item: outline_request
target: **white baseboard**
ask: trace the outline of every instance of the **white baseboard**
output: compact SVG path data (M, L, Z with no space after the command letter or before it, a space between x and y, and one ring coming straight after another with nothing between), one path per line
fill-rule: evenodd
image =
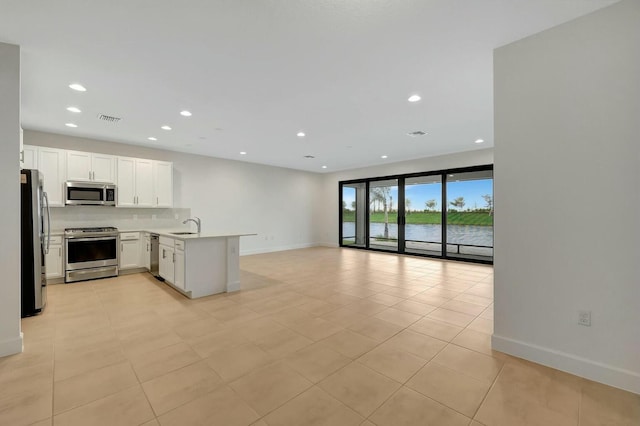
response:
M7 339L3 341L0 341L0 357L2 357L19 353L23 352L23 333L21 332L19 336L15 338L11 339Z
M638 394L640 394L640 374L629 370L622 369L583 358L563 352L500 336L493 334L492 339L492 349L505 353L579 376Z
M334 248L338 248L339 246L339 244L338 243L328 242L321 242L317 244L319 245L318 246Z

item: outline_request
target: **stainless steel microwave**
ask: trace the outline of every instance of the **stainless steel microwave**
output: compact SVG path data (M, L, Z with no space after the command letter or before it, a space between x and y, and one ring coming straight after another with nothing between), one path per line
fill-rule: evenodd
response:
M67 181L65 184L65 205L87 205L110 206L115 206L116 202L116 186L112 184Z

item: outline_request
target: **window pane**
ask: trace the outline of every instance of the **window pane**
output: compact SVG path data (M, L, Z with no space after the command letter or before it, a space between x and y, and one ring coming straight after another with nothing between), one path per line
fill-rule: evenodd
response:
M482 171L447 175L447 256L470 259L493 260L493 170Z

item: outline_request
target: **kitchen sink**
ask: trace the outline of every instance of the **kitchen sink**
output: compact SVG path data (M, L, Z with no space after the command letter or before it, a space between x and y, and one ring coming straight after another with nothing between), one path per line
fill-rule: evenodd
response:
M171 232L171 234L176 235L191 235L198 234L195 232Z

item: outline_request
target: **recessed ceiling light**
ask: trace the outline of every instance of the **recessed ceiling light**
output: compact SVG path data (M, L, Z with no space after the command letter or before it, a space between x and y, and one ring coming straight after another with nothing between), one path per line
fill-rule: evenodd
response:
M299 137L304 137L307 135L303 132L298 132L297 135Z
M75 113L79 113L82 111L79 108L75 107L67 107L66 109L71 112Z
M167 130L172 130L172 128L171 127L167 125L163 125L162 127L161 125L161 129L165 130L169 131Z
M327 169L327 166L325 165L322 166L323 169Z
M474 141L476 142L474 143L479 144L484 142L484 140L482 139L478 139Z
M67 123L65 125L68 127L75 128L79 127L76 124L72 123Z
M242 151L241 150L240 155L245 155L248 153L244 151Z
M408 99L409 102L417 102L421 100L421 96L414 94L415 95L411 95Z
M181 115L187 117L193 116L191 112L187 110L184 110L180 112Z
M70 88L76 91L85 92L87 89L83 86L81 84L75 83L74 84L70 84L69 87Z
M382 155L381 157L382 159L386 159L389 157L386 155Z
M155 141L157 141L157 138L153 137L148 137L148 140Z

